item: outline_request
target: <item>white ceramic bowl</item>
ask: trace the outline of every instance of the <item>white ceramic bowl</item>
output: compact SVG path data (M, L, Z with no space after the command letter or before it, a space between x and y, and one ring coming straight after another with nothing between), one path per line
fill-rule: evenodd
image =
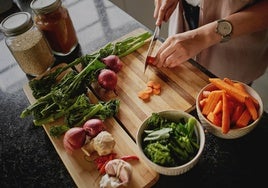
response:
M257 119L253 122L245 127L241 128L231 128L226 134L222 133L221 127L215 125L208 120L201 112L200 105L200 101L203 97L202 96L203 91L211 91L216 89L216 87L211 83L202 88L197 97L196 102L196 107L198 116L202 125L207 131L216 136L225 139L235 139L243 136L247 134L253 130L255 128L259 121L262 115L263 111L263 103L260 97L256 91L251 87L243 83L242 83L248 93L254 97L259 102L258 119ZM238 81L233 81L236 82Z
M144 154L142 146L143 142L142 137L142 135L147 127L147 122L149 118L145 119L141 126L140 126L136 136L136 142L141 156L146 162L150 167L160 174L173 176L182 174L188 171L197 164L198 161L203 151L205 142L205 136L203 128L198 120L195 118L197 123L196 124L194 129L195 133L196 134L199 141L199 149L195 157L188 162L180 166L171 167L167 167L161 166L153 162ZM183 111L177 110L167 110L169 111L164 111L158 112L161 116L173 121L178 121L182 118L183 118L188 121L188 118L193 117L192 115Z

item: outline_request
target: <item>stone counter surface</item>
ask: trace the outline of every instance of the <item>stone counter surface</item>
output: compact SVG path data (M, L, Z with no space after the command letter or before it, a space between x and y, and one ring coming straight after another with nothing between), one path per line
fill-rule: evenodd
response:
M24 75L7 49L4 43L2 34L0 32L0 120L1 124L0 129L1 133L0 137L1 165L1 187L7 188L12 187L45 187L76 187L75 183L62 162L43 128L34 126L31 117L24 119L20 119L19 114L30 104L27 99L22 88L28 81L28 77ZM159 180L153 187L157 188L164 187L218 187L262 187L267 184L266 175L266 171L268 164L268 155L266 149L268 134L268 116L266 112L257 126L251 133L241 138L233 140L226 140L218 138L206 132L206 141L204 151L197 165L188 172L179 176L160 176ZM116 39L140 27L145 27L112 4L108 1L102 0L94 0L90 1L86 0L77 1L65 0L64 3L68 9L72 18L77 31L80 45L76 51L71 56L64 58L58 58L58 61L70 60L82 54L90 53L98 49L107 43ZM195 110L191 113L195 114Z

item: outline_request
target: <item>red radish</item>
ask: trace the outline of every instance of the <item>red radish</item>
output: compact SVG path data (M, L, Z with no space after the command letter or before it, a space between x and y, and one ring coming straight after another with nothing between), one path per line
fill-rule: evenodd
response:
M100 72L99 76L98 74L98 82L102 88L106 89L107 90L111 90L115 91L115 90L117 83L117 76L115 72L113 70L109 69L103 69Z
M86 132L86 134L92 138L96 136L97 136L97 134L104 130L105 126L102 120L95 118L87 120L84 124L83 127L83 128Z
M105 65L106 63L107 68L111 69L112 70L116 73L120 71L122 69L123 65L123 64L119 57L115 55L110 55L102 59L102 61Z
M67 152L71 153L75 150L80 148L84 145L86 138L86 133L84 129L80 127L72 127L74 128L70 128L65 134L63 140L64 147L67 151Z

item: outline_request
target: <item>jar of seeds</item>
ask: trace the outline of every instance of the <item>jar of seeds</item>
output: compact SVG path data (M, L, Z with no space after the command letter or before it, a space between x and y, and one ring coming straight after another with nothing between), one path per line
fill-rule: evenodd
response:
M5 36L6 36L5 41L7 46L17 62L23 71L27 74L31 76L36 76L40 75L50 68L54 64L55 58L49 45L47 41L40 30L34 25L31 15L27 12L18 12L13 14L12 14L4 19L1 23L0 27Z

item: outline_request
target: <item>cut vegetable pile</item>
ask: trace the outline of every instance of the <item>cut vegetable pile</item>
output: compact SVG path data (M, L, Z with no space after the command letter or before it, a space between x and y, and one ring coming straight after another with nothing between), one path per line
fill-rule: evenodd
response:
M138 97L143 100L145 101L149 101L151 96L154 95L160 95L161 91L161 84L155 81L151 80L147 82L146 87L146 88L138 92Z
M259 108L259 104L257 100L252 96L248 93L242 84L238 82L234 82L227 78L222 79L216 78L210 78L209 81L217 88L212 91L203 91L202 95L202 99L198 102L202 113L208 120L217 126L221 127L222 133L226 134L232 128L239 128L244 127L248 125L259 117L258 112Z

